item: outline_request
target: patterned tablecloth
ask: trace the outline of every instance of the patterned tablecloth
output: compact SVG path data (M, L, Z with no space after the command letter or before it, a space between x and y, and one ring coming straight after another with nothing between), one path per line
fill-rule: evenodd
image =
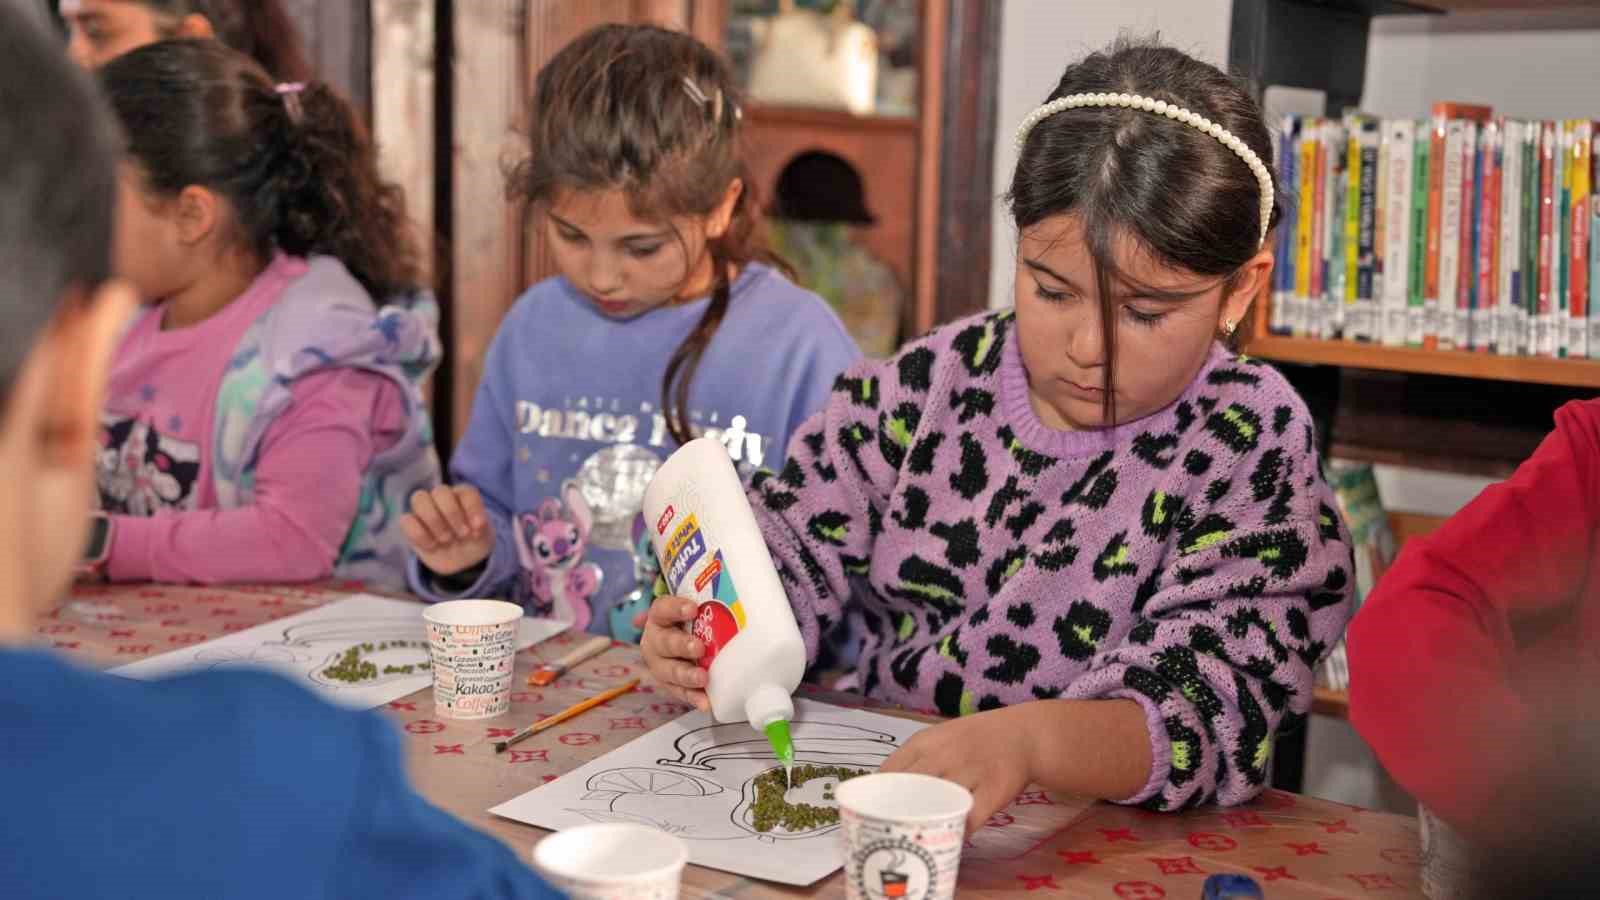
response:
M1236 871L1256 878L1269 898L1420 898L1419 843L1416 820L1271 790L1249 807L1225 810L1212 808L1177 815L1146 812L1030 789L971 838L962 858L960 897L1029 895L1147 900L1199 897L1205 874ZM648 685L496 755L491 742L543 716L645 671L636 648L619 644L546 689L524 687L526 676L540 661L561 655L577 638L566 634L520 653L512 710L502 718L467 722L438 716L428 689L396 701L384 710L403 733L411 775L422 792L437 804L516 848L524 859L543 831L487 814L486 809L546 782L680 715L688 709ZM80 586L62 606L38 621L38 642L93 666L109 668L315 607L339 596L335 589L271 586L220 589L159 586ZM843 884L838 874L806 890L785 888L693 867L685 877L684 897L843 896ZM847 696L817 694L818 699L849 703Z

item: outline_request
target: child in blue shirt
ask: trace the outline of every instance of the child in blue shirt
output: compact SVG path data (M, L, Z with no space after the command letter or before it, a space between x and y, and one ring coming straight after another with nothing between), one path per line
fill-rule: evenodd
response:
M465 897L552 898L557 895L506 847L429 805L407 785L393 732L378 714L340 711L281 679L258 673L209 673L147 684L76 669L49 652L25 648L42 607L65 591L87 540L97 419L113 346L136 301L130 287L109 281L118 138L103 103L24 4L0 3L0 238L0 560L0 722L0 792L8 806L0 821L0 892L10 900L76 897L384 898Z
M779 464L792 432L823 403L837 375L860 355L843 326L821 298L792 284L777 268L760 235L757 206L739 150L741 112L731 71L713 51L686 35L649 26L609 25L586 33L556 55L537 77L530 158L516 172L515 188L534 206L561 275L534 285L512 308L489 350L468 429L451 462L455 485L416 493L402 527L416 552L410 583L426 599L507 594L537 615L562 617L581 629L636 641L635 617L648 606L657 571L640 513L643 491L663 457L698 433L719 437L742 472Z

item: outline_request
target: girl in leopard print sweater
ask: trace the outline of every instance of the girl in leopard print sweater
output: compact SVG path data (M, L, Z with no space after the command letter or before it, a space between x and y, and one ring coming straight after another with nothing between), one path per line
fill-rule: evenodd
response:
M940 775L971 787L977 825L1029 784L1161 809L1247 801L1265 784L1275 733L1309 712L1315 663L1338 640L1350 612L1351 547L1320 469L1309 412L1276 370L1227 351L1222 343L1272 272L1269 232L1280 213L1271 172L1269 139L1254 100L1226 75L1173 49L1121 43L1069 67L1046 105L1024 124L1010 201L1019 234L1015 308L954 323L909 346L890 362L861 362L842 375L826 408L799 430L782 471L757 476L751 498L812 655L835 622L855 616L866 632L854 682L867 695L954 717L909 741L885 767ZM705 674L690 664L702 648L679 627L694 605L665 597L652 608L643 647L656 676L701 706Z

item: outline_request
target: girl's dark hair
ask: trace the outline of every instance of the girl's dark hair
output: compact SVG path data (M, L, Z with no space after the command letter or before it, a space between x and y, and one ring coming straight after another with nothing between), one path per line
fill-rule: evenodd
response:
M234 49L253 58L274 78L281 81L305 81L313 75L300 35L279 0L135 0L161 18L165 28L174 28L187 15L198 14L207 18L217 39Z
M1147 111L1112 107L1066 109L1042 120L1029 133L1020 153L1007 199L1019 232L1057 214L1076 215L1094 264L1106 360L1106 416L1115 419L1111 381L1115 354L1113 285L1133 281L1117 264L1114 249L1118 238L1129 238L1163 263L1205 276L1226 276L1225 291L1231 289L1238 270L1260 251L1260 185L1248 165L1217 139L1192 126ZM1124 39L1068 67L1047 101L1083 92L1136 94L1182 106L1217 123L1246 143L1271 170L1273 151L1260 109L1246 85L1174 48ZM1274 228L1282 213L1282 202L1275 200L1269 225Z
M113 60L100 70L100 80L125 133L127 154L143 171L148 190L171 197L191 185L204 186L229 200L243 241L265 260L275 250L298 256L321 254L338 258L379 304L420 286L419 255L400 188L380 179L373 145L355 113L334 89L314 81L292 94L284 94L253 60L213 40L178 40L146 45Z
M512 193L536 208L550 202L558 190L622 190L635 216L658 221L677 216L704 216L714 210L735 178L744 184L725 235L707 242L715 281L710 303L698 324L670 358L662 383L662 405L670 433L681 444L693 439L688 410L689 384L730 303L729 267L760 260L792 273L768 248L759 227L759 205L739 149L740 96L730 69L719 55L689 35L644 25L604 25L585 33L555 55L537 75L530 115L530 154L512 174Z

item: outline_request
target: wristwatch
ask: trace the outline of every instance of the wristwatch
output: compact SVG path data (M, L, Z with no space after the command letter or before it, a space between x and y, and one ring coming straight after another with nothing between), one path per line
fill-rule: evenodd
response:
M98 577L103 575L112 541L113 527L112 521L104 512L96 511L91 514L89 538L79 568L80 574Z

